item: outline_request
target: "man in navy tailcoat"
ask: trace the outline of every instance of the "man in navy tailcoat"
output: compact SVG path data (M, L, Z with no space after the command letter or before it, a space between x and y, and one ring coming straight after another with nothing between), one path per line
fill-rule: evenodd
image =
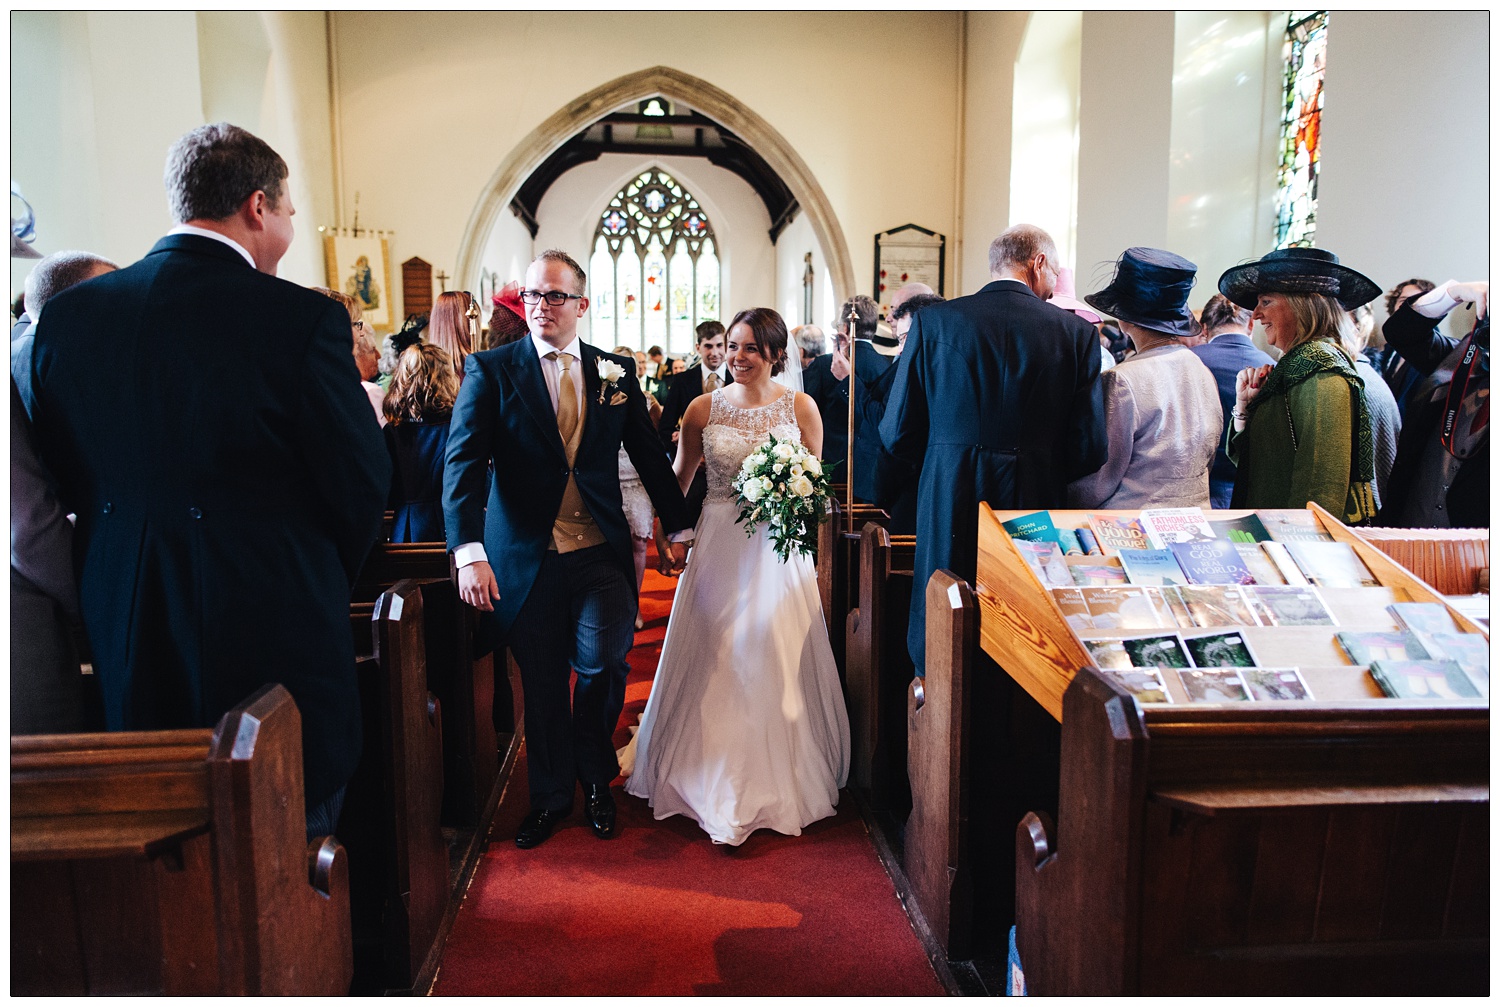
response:
M947 569L972 582L976 573L978 504L983 501L995 509L1031 510L1065 506L1067 483L1098 469L1107 455L1098 338L1093 327L1070 312L1046 303L1057 280L1056 247L1044 230L1025 224L1011 227L990 246L991 281L975 294L923 308L911 325L879 431L889 452L919 468L917 539L908 646L919 675L924 669L926 584L934 570Z
M67 290L49 301L37 329L32 366L37 453L58 481L61 504L77 516L74 551L83 616L111 730L209 727L258 688L277 681L291 692L301 715L308 835L329 834L360 753L360 706L347 613L351 584L379 531L392 469L350 351L349 317L338 303L274 275L294 233L286 163L267 144L240 128L222 122L197 128L176 142L168 155L166 182L176 227L139 262Z

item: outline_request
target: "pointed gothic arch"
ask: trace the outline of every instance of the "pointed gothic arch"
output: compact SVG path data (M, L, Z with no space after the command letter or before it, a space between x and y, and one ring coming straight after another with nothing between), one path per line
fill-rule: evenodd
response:
M477 284L485 240L500 216L528 176L564 143L609 112L657 94L697 109L749 143L779 175L805 211L828 266L836 304L853 294L855 287L848 245L827 196L799 154L771 124L714 84L669 67L657 66L615 79L579 97L542 122L515 146L498 167L482 193L466 225L458 254L456 273L471 285Z

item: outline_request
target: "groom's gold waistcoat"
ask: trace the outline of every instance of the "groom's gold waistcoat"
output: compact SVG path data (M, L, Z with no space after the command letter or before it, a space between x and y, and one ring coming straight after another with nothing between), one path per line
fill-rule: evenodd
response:
M580 415L571 437L564 445L570 471L559 510L553 524L551 549L562 554L606 543L606 539L596 524L582 498L572 468L585 425L588 406L588 394L580 395Z

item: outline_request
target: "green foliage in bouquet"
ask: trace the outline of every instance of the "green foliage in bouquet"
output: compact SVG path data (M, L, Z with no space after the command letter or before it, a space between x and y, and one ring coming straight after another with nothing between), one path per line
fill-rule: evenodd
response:
M773 437L747 456L732 484L740 510L737 523L745 523L747 536L752 536L761 523L766 526L779 558L785 563L794 549L809 557L815 553L819 524L827 518L830 484L821 462L799 442Z

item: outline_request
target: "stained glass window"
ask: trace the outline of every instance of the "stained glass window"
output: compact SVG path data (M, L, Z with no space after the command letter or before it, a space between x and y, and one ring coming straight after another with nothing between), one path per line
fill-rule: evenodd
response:
M1276 228L1276 248L1314 245L1320 160L1320 131L1324 94L1324 80L1328 11L1292 11L1289 18L1283 52L1285 61L1281 131L1281 153L1278 180Z
M663 345L669 353L685 353L693 350L696 324L719 316L720 266L713 229L706 213L689 191L664 170L650 169L637 176L608 203L597 224L591 262L591 302L595 307L593 341L600 345L627 345L644 349L654 344Z

